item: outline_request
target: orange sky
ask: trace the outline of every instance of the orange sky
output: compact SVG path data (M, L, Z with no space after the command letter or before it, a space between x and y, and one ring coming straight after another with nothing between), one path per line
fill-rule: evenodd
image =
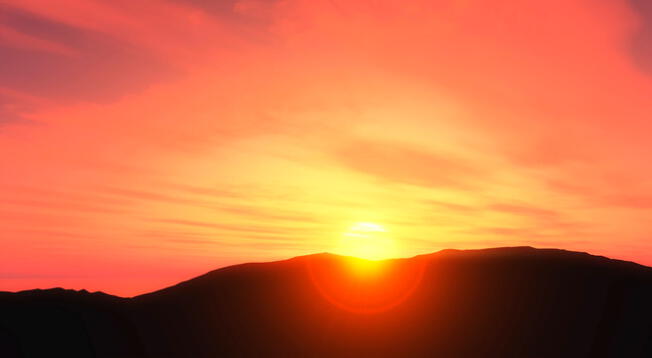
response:
M560 0L536 1L445 0L416 1L226 0L60 0L0 0L0 291L59 286L131 295L159 288L221 266L248 261L266 261L333 249L344 232L358 221L382 224L398 245L397 255L405 256L442 249L526 245L580 250L651 265L652 176L652 6L644 0Z

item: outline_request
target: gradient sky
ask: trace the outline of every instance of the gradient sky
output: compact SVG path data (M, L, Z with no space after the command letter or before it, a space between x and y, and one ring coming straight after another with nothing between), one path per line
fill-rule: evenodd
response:
M0 291L59 286L128 295L151 291L221 266L249 261L266 261L331 250L346 229L357 222L379 222L399 244L401 257L443 249L527 245L578 250L652 265L652 4L646 0L564 0L528 1L452 0L407 1L281 0L57 0L0 0Z

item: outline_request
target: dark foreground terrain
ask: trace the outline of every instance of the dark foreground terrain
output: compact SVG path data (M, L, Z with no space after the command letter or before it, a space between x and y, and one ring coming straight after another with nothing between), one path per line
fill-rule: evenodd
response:
M17 293L0 293L0 357L107 357L334 356L528 357L652 357L652 268L576 252L522 247L464 251L446 250L433 254L375 264L371 269L353 259L326 254L306 256L279 262L241 265L223 268L163 290L128 299L103 294L59 289L25 291Z

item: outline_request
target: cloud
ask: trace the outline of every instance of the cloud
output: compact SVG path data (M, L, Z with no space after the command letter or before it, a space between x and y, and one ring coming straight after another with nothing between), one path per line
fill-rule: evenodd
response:
M652 209L652 195L639 195L625 194L623 195L606 197L598 200L602 205L609 205L626 208L635 209L641 209L645 210Z
M0 26L9 29L4 40L0 39L0 56L2 63L0 74L3 86L18 91L26 92L32 95L72 103L83 100L104 102L114 100L132 92L141 90L153 83L175 75L176 70L149 51L135 46L125 39L120 39L92 30L72 26L2 4L0 14Z
M553 210L544 209L530 206L510 204L492 204L487 207L487 209L492 211L525 216L531 217L544 218L548 219L557 217L559 213Z
M634 62L639 66L641 70L647 72L649 75L652 70L652 7L649 1L641 0L627 0L628 5L632 7L638 17L639 22L636 30L631 40L631 51Z
M471 213L480 211L482 208L477 206L465 205L456 203L452 203L438 200L423 200L423 204L427 206L433 206L446 211L450 211L462 213Z
M447 154L438 153L413 145L396 142L365 140L355 140L338 149L334 154L336 159L343 165L359 172L387 181L429 187L439 187L461 189L480 186L489 174L463 160Z
M168 0L170 2L184 6L195 8L215 17L219 20L225 21L234 24L243 26L243 30L247 30L251 31L251 27L268 25L272 18L274 7L278 5L280 1L276 0L229 0L219 1L197 0Z

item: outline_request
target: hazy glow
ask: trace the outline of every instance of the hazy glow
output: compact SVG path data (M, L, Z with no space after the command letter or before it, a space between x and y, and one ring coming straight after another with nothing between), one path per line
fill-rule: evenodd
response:
M380 260L398 256L398 254L395 241L391 238L385 228L379 224L367 222L360 222L351 226L347 232L343 233L339 246L334 252L343 255L356 257L369 260Z
M373 261L357 258L346 258L316 257L308 257L308 269L312 282L315 287L328 302L344 310L361 314L374 314L393 309L408 300L421 283L425 270L425 261L416 259L412 260L393 260Z

